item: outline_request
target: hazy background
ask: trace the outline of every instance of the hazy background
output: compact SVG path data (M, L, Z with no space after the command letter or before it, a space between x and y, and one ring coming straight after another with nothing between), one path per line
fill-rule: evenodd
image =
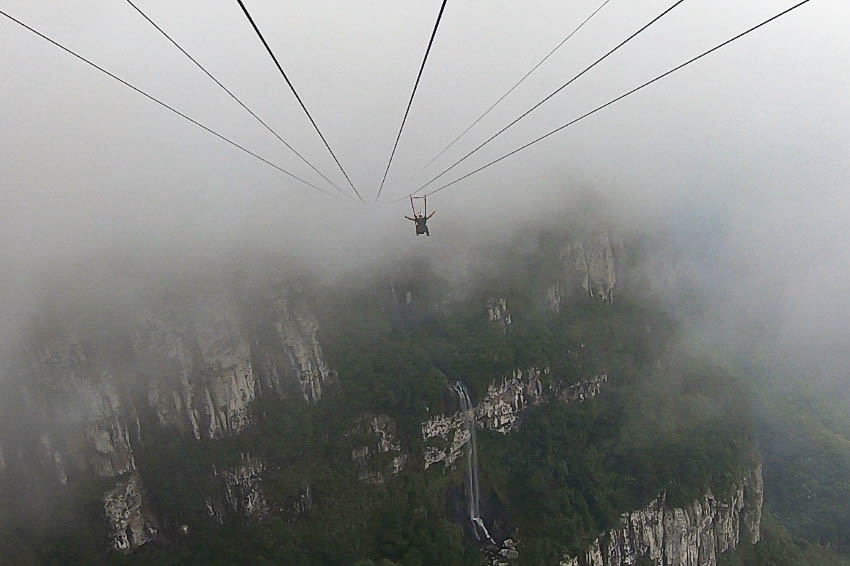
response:
M408 179L602 1L449 1L380 205L372 204L440 4L439 0L378 1L248 0L248 6L338 156L371 206L337 202L314 192L151 103L0 16L0 317L0 343L7 343L34 300L59 273L83 270L94 257L120 258L136 266L124 278L161 278L170 265L225 263L248 248L292 254L332 274L415 250L445 254L460 242L506 236L535 218L548 220L587 190L600 196L616 228L669 230L684 249L731 342L743 327L730 322L733 316L770 330L776 344L825 362L819 374L848 379L844 357L850 349L850 255L847 250L850 213L850 43L847 31L850 7L845 0L815 0L765 29L560 134L432 198L432 238L414 238L406 204L388 205L387 201L416 189L429 175ZM245 146L314 182L320 180L181 55L123 0L56 2L4 0L2 9ZM793 0L690 0L445 178L451 179L561 124L793 4ZM230 0L136 0L140 7L341 187L345 183L236 4ZM673 0L614 0L517 91L427 172L440 171L666 8ZM74 282L84 288L92 283L84 277Z

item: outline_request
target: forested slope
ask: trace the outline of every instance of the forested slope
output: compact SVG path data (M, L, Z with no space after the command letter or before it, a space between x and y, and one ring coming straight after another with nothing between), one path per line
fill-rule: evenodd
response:
M681 322L652 290L641 256L651 251L637 242L619 242L607 232L530 231L497 248L476 250L460 276L427 258L411 259L339 284L304 275L253 281L205 281L200 298L192 287L143 316L110 317L110 332L90 332L106 319L95 311L82 326L71 320L34 337L19 376L28 379L19 408L5 412L3 484L2 546L18 564L471 564L500 560L518 564L619 564L629 556L677 565L679 553L689 552L734 564L770 564L780 554L810 565L838 559L827 551L792 539L783 525L810 542L844 541L840 523L822 527L840 516L841 485L815 489L825 507L808 509L779 489L795 469L773 466L771 438L781 438L788 421L765 422L760 398L745 375L684 343ZM711 517L693 542L634 545L640 530L617 532L624 512L666 517L660 537L689 526L696 515ZM466 504L469 498L470 413L477 432L475 503L493 541L477 539ZM759 544L761 457L765 453L766 502L776 493L775 513L767 517ZM69 411L61 401L87 399L81 392L97 391L99 412ZM466 384L474 408L462 417L455 383ZM42 398L50 409L16 435L36 401ZM845 463L816 454L811 457L837 474Z

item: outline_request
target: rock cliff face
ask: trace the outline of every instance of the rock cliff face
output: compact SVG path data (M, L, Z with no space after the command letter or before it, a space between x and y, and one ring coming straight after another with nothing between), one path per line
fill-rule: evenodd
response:
M123 552L128 552L134 548L141 546L154 539L158 533L158 528L155 520L145 504L145 495L137 474L133 473L124 478L104 494L103 499L104 513L109 527L111 544L114 549Z
M248 425L248 404L255 398L256 381L252 366L249 336L242 323L235 302L224 293L197 298L190 312L175 312L164 309L148 314L141 330L135 332L134 345L139 374L145 377L148 384L148 400L162 426L172 426L182 431L191 433L195 438L218 438L241 432Z
M19 384L19 392L22 405L19 409L30 416L38 432L38 446L43 464L54 469L53 477L64 485L74 474L89 473L105 478L116 477L136 470L130 436L138 427L134 406L123 406L116 385L115 368L92 347L72 337L62 337L31 351L25 370L29 379Z
M102 495L101 502L105 520L109 528L111 543L115 549L124 552L153 539L157 533L156 521L146 504L145 493L137 472L134 450L141 438L141 425L134 401L118 384L131 382L132 371L106 354L103 349L121 349L120 340L99 348L73 331L56 331L50 339L34 345L22 354L18 371L23 377L9 393L17 399L11 420L3 426L7 444L15 447L14 456L2 464L15 474L18 491L38 493L57 485L69 489L91 477L114 480ZM28 425L26 429L16 429L23 421Z
M488 386L486 395L474 408L475 421L478 427L506 434L516 427L523 411L529 407L552 400L567 402L581 401L595 397L608 380L607 374L601 374L589 379L566 384L562 378L552 378L550 368L530 368L523 370L516 370L511 374L495 381ZM459 411L449 415L439 414L424 421L421 428L424 443L424 461L426 469L437 462L443 462L447 466L453 465L470 439L470 433L463 414ZM547 386L543 384L544 377L548 382Z
M37 336L20 352L14 372L20 377L6 393L15 396L14 417L4 413L0 439L7 451L0 453L0 478L12 469L17 477L30 479L26 489L41 490L45 481L72 486L91 477L115 479L101 498L114 549L126 552L153 539L157 533L156 520L148 505L136 463L135 450L158 430L171 430L194 439L216 439L236 435L250 425L250 402L263 393L317 401L336 378L324 360L317 338L318 323L302 294L285 289L263 301L259 308L269 315L258 322L245 316L247 308L226 292L200 293L174 309L166 300L147 304L136 319L113 327L109 335L55 326ZM221 472L222 504L212 504L217 518L228 512L259 517L269 510L258 484L265 464L260 460L246 459L241 465Z
M143 329L136 333L134 343L140 374L148 377L149 386L148 399L162 426L174 426L199 438L218 438L240 433L249 424L248 406L261 389L280 396L300 397L311 403L321 399L324 389L335 381L335 375L328 366L317 338L318 322L301 293L282 288L276 295L264 298L256 308L262 314L248 322L242 320L239 307L232 298L222 293L198 298L191 313L160 312L148 317Z
M464 447L470 440L471 434L467 427L463 414L459 411L450 415L437 415L422 423L422 437L425 442L424 453L424 461L425 469L438 462L443 461L446 467L453 465L462 453Z
M562 274L546 289L546 302L551 312L559 312L563 303L581 294L595 301L611 303L614 299L614 292L617 281L614 248L608 231L598 231L591 234L582 239L569 242L561 246L559 253Z
M348 436L356 436L363 444L352 449L351 458L358 471L358 479L366 483L377 484L382 484L388 476L396 475L402 471L408 462L409 456L403 449L397 437L397 426L395 421L386 415L365 415L359 418L354 429L350 432Z
M717 499L709 489L702 497L683 508L668 506L664 494L640 509L622 515L618 526L604 533L591 544L583 557L564 557L559 566L621 566L632 565L642 556L658 566L716 566L718 555L736 548L742 538L752 544L759 542L763 495L762 466L758 466L734 484L728 495Z
M486 396L481 401L476 408L476 415L479 425L485 428L503 433L509 432L515 425L521 412L529 406L538 404L544 400L544 387L540 378L550 374L550 369L530 368L526 370L515 370L512 375L503 378L489 385Z
M263 458L253 458L248 454L241 454L241 462L237 465L220 471L213 467L212 475L221 481L221 496L207 498L206 505L208 514L222 525L229 514L240 515L248 518L261 519L269 513L271 506L262 490L262 478L267 466Z
M504 298L492 298L487 302L488 318L490 323L494 326L499 328L503 333L507 332L507 328L512 324L512 320L511 315L508 309L507 300Z
M312 403L319 401L322 397L325 389L336 381L336 376L326 363L317 336L319 325L316 317L299 289L292 291L285 289L280 291L270 301L269 316L261 318L263 322L255 334L255 346L254 361L261 384L281 396L292 394Z

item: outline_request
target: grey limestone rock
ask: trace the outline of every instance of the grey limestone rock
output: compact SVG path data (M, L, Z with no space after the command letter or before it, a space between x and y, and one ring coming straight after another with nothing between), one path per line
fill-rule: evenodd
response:
M522 412L532 406L558 399L564 402L579 402L596 397L608 379L608 374L601 374L588 379L565 385L558 380L550 379L551 370L547 368L516 369L511 374L495 380L488 386L486 394L474 408L475 420L478 427L506 434L518 427ZM459 410L451 414L435 414L421 424L421 432L424 443L424 464L426 469L440 461L446 466L452 466L461 454L470 437L465 418ZM550 381L550 385L544 386L544 379Z
M113 549L126 553L147 543L154 539L158 533L158 528L152 515L148 510L145 504L145 494L138 476L134 473L118 481L115 486L106 492L103 497L103 507L110 533L110 542Z
M585 551L582 562L578 557L564 557L560 564L571 566L631 566L641 557L645 557L658 566L716 566L718 556L737 547L742 536L750 543L758 543L763 499L763 483L760 464L735 483L727 496L717 499L710 490L697 500L684 507L669 507L663 493L643 508L621 515L619 525L600 535Z

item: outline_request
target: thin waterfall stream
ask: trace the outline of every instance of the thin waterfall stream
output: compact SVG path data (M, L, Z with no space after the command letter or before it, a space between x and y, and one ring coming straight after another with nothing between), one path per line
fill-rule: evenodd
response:
M470 439L467 446L467 482L468 516L471 522L475 536L479 540L485 540L491 543L495 544L480 515L479 502L479 491L478 460L476 434L476 421L475 412L467 388L463 382L459 381L452 387L458 397L460 407L470 433Z

